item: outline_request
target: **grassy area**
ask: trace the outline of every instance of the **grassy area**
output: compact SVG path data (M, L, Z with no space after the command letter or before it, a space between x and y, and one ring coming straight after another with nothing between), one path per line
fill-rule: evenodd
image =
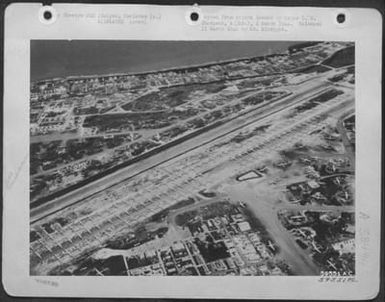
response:
M246 105L257 105L265 101L269 101L276 98L284 96L286 93L287 92L279 91L265 91L267 92L262 92L256 95L253 95L242 100L242 103Z
M242 132L233 137L230 141L232 143L240 143L256 135L258 135L265 132L270 126L271 125L263 125L255 128L251 131L250 132L242 133Z
M152 92L139 97L139 98L122 106L124 110L137 112L142 111L155 111L171 109L181 105L187 102L191 99L190 95L196 91L200 91L206 94L212 93L216 93L227 87L222 83L209 83L211 84L197 85L188 85L178 86L167 88L162 88L157 91Z
M106 243L106 247L113 249L129 249L155 239L157 237L163 237L165 233L167 233L169 227L161 227L153 231L150 231L146 229L145 225L139 225L134 231L134 232L119 236L119 237L110 239Z
M320 65L312 65L314 66L307 67L299 71L302 73L311 73L315 72L318 73L322 73L327 71L331 69L330 68Z
M194 240L200 252L206 263L213 261L230 257L230 255L224 243L220 242L214 243L211 237L207 236L205 241L201 241L201 240L197 238Z
M199 212L196 210L192 211L190 211L180 214L175 217L175 223L179 226L183 226L187 224L188 222L197 216Z
M134 128L135 130L144 129L159 129L170 125L177 120L183 120L196 115L200 110L190 108L186 110L169 110L165 111L143 112L124 113L87 116L83 124L84 127L96 127L101 131L130 129Z
M84 127L97 127L101 131L112 129L121 129L129 127L131 125L138 125L146 121L154 121L164 119L168 114L164 112L155 112L153 113L133 113L111 114L99 115L87 116L83 124Z
M323 64L326 65L336 68L355 64L355 47L351 46L338 51L329 58L324 61Z
M182 200L175 204L155 214L151 217L149 221L152 222L161 222L171 211L182 208L195 203L195 201L194 199L190 197L190 198Z
M227 202L216 202L211 204L201 207L195 210L185 212L180 214L176 216L175 221L177 225L181 226L186 225L188 221L198 216L204 220L211 219L211 218L224 216L230 214L235 214L239 212L235 206Z
M339 95L343 94L343 91L335 89L331 89L323 93L318 96L313 98L305 103L305 104L295 107L295 110L300 113L311 109L317 106L321 103L324 103L338 96Z
M160 97L159 92L152 92L150 93L142 96L137 99L122 106L121 106L123 110L130 111L148 111L161 110L165 109L165 108L161 102L161 98Z

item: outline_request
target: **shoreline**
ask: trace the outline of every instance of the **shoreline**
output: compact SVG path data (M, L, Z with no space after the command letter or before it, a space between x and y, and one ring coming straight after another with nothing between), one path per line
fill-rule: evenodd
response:
M63 77L59 77L49 78L38 80L30 80L31 84L43 83L47 82L69 80L78 80L91 79L103 77L124 76L136 76L153 74L167 72L178 71L197 68L204 68L216 65L221 65L250 60L261 60L262 58L279 56L288 55L289 49L295 45L286 47L286 50L274 53L262 55L252 56L237 57L237 58L221 60L214 61L210 61L198 64L185 65L175 66L152 70L140 72L118 72L102 74L82 75L71 75ZM320 44L321 42L316 41Z

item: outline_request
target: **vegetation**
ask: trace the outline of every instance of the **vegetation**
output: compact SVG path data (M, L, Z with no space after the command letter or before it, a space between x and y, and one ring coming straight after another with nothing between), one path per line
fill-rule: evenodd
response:
M331 69L322 65L312 65L314 66L307 67L301 70L299 70L299 72L304 73L311 73L315 72L318 73L322 73L330 70Z
M331 89L323 93L318 96L313 98L305 103L305 104L295 107L295 110L300 113L311 109L317 106L321 103L324 103L344 93L343 91L335 89Z
M195 199L190 197L187 199L182 200L175 204L155 214L151 217L149 221L152 222L160 222L167 217L167 216L171 211L182 208L195 203Z
M355 64L355 47L353 46L349 46L351 47L348 47L338 51L329 58L324 61L322 65L327 65L336 68Z
M212 93L216 93L227 87L222 83L212 83L208 84L203 84L187 85L161 88L157 91L151 92L147 94L141 96L135 100L122 106L123 110L136 112L145 111L154 111L169 110L173 108L181 105L189 101L191 94L197 91L200 91L205 94Z

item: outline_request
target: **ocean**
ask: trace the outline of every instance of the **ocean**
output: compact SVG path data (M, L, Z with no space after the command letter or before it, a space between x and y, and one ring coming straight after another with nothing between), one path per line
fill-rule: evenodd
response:
M84 75L95 75L115 73L136 73L176 67L181 66L196 65L218 61L228 60L242 57L259 56L286 51L289 46L299 43L299 41L140 41L78 40L31 40L31 81L37 81L51 78Z

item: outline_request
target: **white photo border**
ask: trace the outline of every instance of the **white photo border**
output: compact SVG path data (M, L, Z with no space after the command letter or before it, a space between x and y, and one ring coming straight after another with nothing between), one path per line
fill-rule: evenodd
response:
M191 26L185 21L186 11L192 7L180 6L53 4L58 16L53 24L42 24L38 17L41 3L16 3L7 7L5 13L4 58L4 92L3 215L3 285L8 294L18 296L93 297L189 298L302 299L329 299L346 300L369 299L375 297L379 290L380 263L381 161L381 39L382 16L376 9L285 7L199 7L203 14L248 14L252 11L259 14L314 15L323 23L319 28L295 28L283 33L259 33L247 32L241 33L200 31L198 26ZM357 123L356 176L356 260L356 283L318 283L319 277L292 276L288 277L242 277L236 276L216 277L129 277L29 276L29 123L30 43L31 39L154 40L254 40L317 41L354 41L356 53L356 119ZM161 21L143 26L102 25L88 22L83 18L62 18L65 13L101 13L125 12L152 13L161 16ZM342 11L347 15L350 23L343 27L334 22L336 15Z

